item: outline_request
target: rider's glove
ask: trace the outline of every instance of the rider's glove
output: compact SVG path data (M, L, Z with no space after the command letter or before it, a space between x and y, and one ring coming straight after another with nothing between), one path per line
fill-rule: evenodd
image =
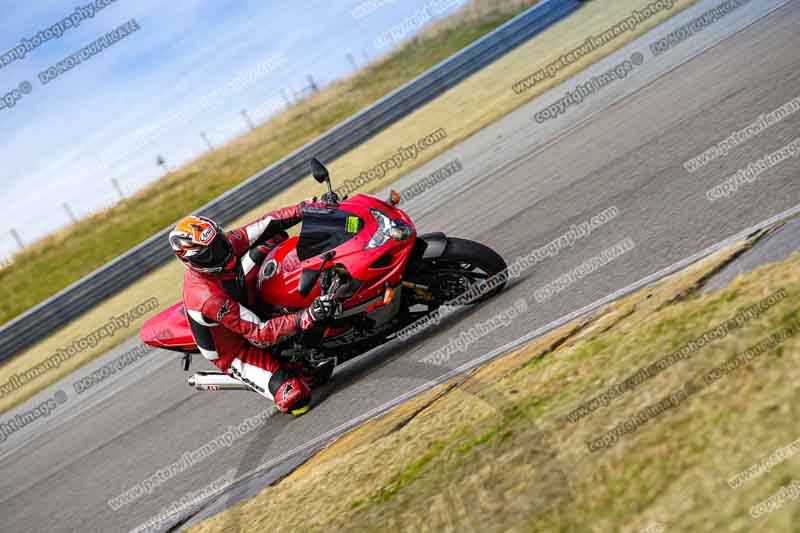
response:
M332 317L336 310L336 305L333 295L326 295L315 298L310 307L298 314L298 327L302 330L306 330Z

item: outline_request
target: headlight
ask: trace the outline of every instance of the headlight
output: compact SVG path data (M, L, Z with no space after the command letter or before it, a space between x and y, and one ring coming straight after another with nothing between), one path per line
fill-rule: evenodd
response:
M413 229L407 224L401 220L396 220L392 222L391 237L395 240L399 241L406 240L410 239L413 233Z
M413 234L413 228L401 220L392 221L388 216L377 210L369 209L378 224L378 228L373 235L365 249L372 249L381 246L386 243L390 238L398 241L410 239Z
M369 209L378 224L378 228L373 235L365 249L371 249L384 245L391 237L392 227L392 223L391 219L381 212L374 209Z

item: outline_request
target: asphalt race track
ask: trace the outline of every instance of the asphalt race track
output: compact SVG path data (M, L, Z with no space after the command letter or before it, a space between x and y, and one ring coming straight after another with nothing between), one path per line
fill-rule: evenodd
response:
M488 243L511 262L613 205L620 211L618 217L524 273L500 296L406 342L389 345L338 369L331 384L319 391L316 407L304 417L273 416L264 425L115 512L107 501L248 418L271 407L253 393L208 393L191 390L175 354L157 353L137 371L115 381L112 389L53 418L14 448L0 447L0 531L130 531L168 505L233 471L240 482L236 490L219 498L206 512L218 510L261 487L350 426L390 406L453 370L659 271L800 204L800 158L794 157L774 166L730 196L711 202L705 193L739 169L792 142L800 131L800 113L794 114L692 174L682 164L767 113L800 96L800 1L753 1L656 58L648 46L660 37L722 1L702 2L543 97L536 100L414 172L395 187L400 190L458 157L463 170L405 205L422 232L439 231ZM528 313L456 354L439 367L421 361L469 326L494 316L524 297ZM642 61L629 74L555 118L540 124L533 117L575 86L637 54ZM534 296L537 290L628 237L636 244L632 250L541 303ZM135 344L132 340L113 352L117 355ZM183 517L164 522L164 530ZM207 365L196 360L194 370Z

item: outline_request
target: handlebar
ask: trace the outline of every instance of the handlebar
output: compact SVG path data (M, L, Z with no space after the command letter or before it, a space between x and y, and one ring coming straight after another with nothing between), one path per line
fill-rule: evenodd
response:
M354 279L345 266L341 263L337 263L322 271L320 282L321 296L333 295L334 300L338 306L335 315L339 315L342 311L341 304L356 294L360 286L360 282Z
M341 200L337 194L331 190L325 193L321 196L320 200L325 203L332 206L337 206L340 204Z

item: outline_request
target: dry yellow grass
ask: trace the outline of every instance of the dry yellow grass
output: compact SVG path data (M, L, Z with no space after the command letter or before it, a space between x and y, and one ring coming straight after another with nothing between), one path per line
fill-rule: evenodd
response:
M692 4L697 0L677 0L673 9L662 13L605 48L599 50L560 72L558 76L519 97L511 88L512 84L567 51L584 42L588 35L600 32L620 21L634 9L640 9L650 3L646 0L622 0L614 3L590 2L567 20L548 29L535 38L405 118L350 153L330 165L332 177L340 184L390 156L399 145L412 143L439 128L446 128L448 139L438 144L400 172L370 183L364 192L380 190L392 182L542 93L609 54ZM155 296L165 305L173 304L180 296L181 271L177 264L170 264L155 271L135 284L0 367L0 384L4 383L15 373L34 366L50 356L57 348L68 345L75 338L89 333L113 315L118 315L139 302ZM6 411L123 340L120 334L113 340L81 354L57 370L49 372L34 382L0 399L0 412ZM237 222L243 223L273 208L292 204L320 192L320 186L310 177L268 200L263 206L245 215ZM237 149L266 141L272 133L263 131L236 141ZM197 161L197 172L207 172L215 169L203 167L203 161ZM286 120L299 120L299 116L289 115ZM128 330L133 334L138 323Z

